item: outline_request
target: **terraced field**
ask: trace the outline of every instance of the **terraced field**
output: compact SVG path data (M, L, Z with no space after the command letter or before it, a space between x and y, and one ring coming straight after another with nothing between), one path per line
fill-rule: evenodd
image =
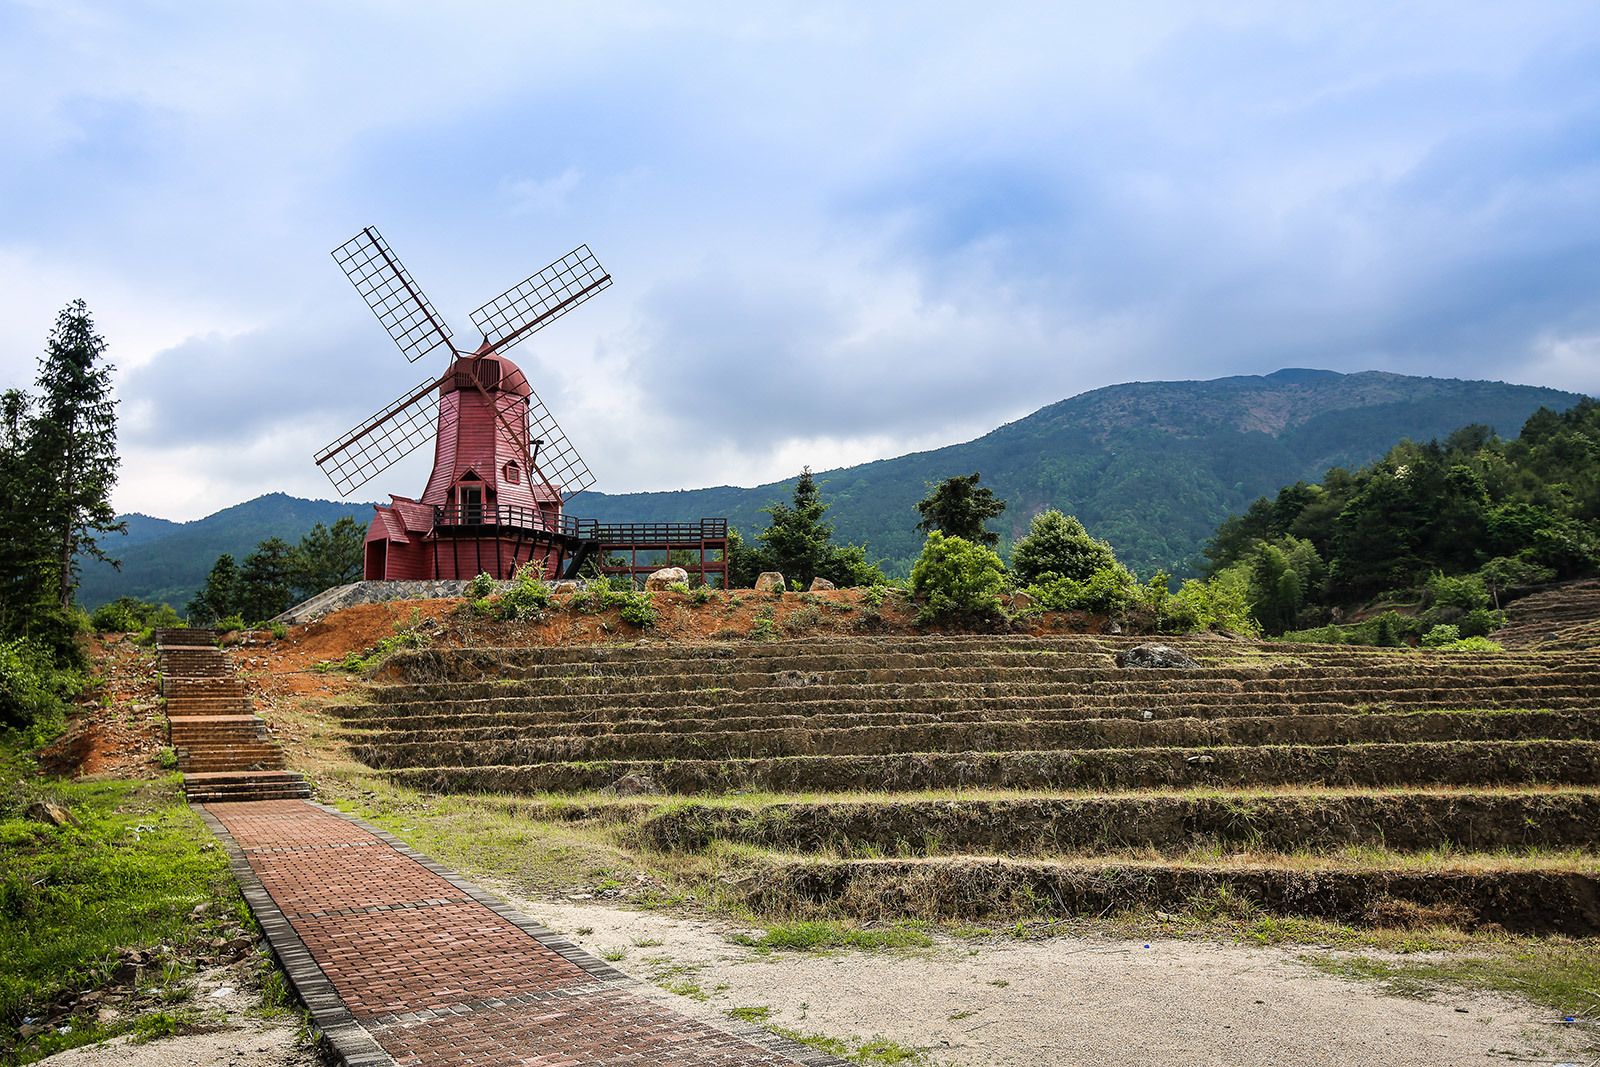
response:
M1175 642L1201 665L1188 669L1118 668L1113 655L1136 640L1094 637L1025 638L1007 636L852 639L694 646L575 647L411 652L391 658L371 703L337 708L357 759L420 791L517 793L530 814L624 826L643 847L718 856L748 903L767 914L988 920L1133 908L1228 909L1359 923L1497 925L1516 931L1600 935L1600 652L1431 653L1198 640ZM643 780L663 795L607 795L599 791Z

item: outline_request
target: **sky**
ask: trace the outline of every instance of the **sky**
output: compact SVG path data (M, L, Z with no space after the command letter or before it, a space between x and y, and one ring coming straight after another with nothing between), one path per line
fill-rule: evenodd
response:
M444 367L406 363L328 254L366 225L376 226L468 350L479 343L469 312L584 242L614 276L613 287L518 346L513 353L607 492L755 484L969 439L1064 397L1117 382L1209 378L1301 367L1490 379L1600 393L1600 7L1591 2L962 4L921 3L193 3L0 0L0 389L30 386L55 315L81 296L108 342L120 405L118 510L187 521L267 492L335 498L312 454ZM426 447L351 493L364 501L420 493L432 456Z

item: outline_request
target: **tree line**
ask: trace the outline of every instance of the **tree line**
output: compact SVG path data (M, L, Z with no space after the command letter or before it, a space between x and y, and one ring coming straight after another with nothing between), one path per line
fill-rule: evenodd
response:
M34 391L11 388L0 394L0 723L13 727L59 716L62 700L83 688L85 657L75 638L84 623L73 602L82 557L110 561L100 542L104 535L123 532L109 500L117 475L115 400L111 391L112 365L106 361L107 342L97 332L85 302L79 299L60 311L39 361Z
M275 536L263 540L239 563L230 553L219 556L202 587L185 607L192 624L219 624L232 630L273 618L295 604L328 589L359 580L363 577L365 528L353 516L343 516L328 527L319 521L294 546Z
M1253 617L1270 633L1303 630L1341 621L1351 608L1377 599L1418 603L1452 626L1457 614L1481 611L1471 626L1478 630L1509 589L1593 573L1600 564L1600 404L1588 398L1562 413L1541 409L1528 419L1516 439L1503 439L1483 424L1462 427L1442 441L1401 441L1379 460L1355 471L1334 467L1318 483L1296 482L1223 522L1206 546L1206 574L1246 589Z

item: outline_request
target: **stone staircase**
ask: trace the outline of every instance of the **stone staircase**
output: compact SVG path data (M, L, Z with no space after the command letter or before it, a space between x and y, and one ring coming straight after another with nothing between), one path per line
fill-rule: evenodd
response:
M1371 922L1400 907L1529 930L1600 931L1600 652L1446 653L1171 638L1200 664L1187 670L1119 668L1113 656L1137 640L1106 637L933 636L709 645L416 651L392 657L369 703L335 708L356 758L418 791L516 793L529 814L630 822L654 848L700 850L721 841L768 851L769 865L750 891L750 904L768 910L837 909L863 918L977 916L1005 912L999 901L1026 899L1060 908L1172 903L1230 888L1273 910ZM598 795L630 774L668 795L631 797Z
M287 770L281 748L269 737L264 720L255 714L242 682L235 678L226 657L216 645L217 631L194 628L157 629L156 636L171 743L176 752L188 799L194 803L252 800L309 798L309 788L301 775Z

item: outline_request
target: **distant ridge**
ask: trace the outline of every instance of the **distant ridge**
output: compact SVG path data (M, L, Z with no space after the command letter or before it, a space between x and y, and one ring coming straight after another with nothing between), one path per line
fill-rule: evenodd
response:
M869 555L888 560L893 573L905 574L920 549L914 506L929 482L974 471L1011 505L998 529L1007 540L1025 532L1030 517L1051 506L1078 515L1095 535L1109 539L1123 560L1146 574L1161 566L1175 575L1192 574L1201 548L1220 521L1260 496L1299 479L1318 479L1332 466L1354 467L1375 459L1403 437L1426 441L1477 421L1511 437L1541 405L1564 411L1583 394L1506 383L1418 377L1374 371L1349 374L1309 368L1288 368L1268 374L1197 381L1131 383L1101 388L1050 405L970 442L817 474L839 541L869 541ZM574 504L584 515L606 520L726 515L744 532L765 527L760 508L789 494L791 481L744 489L725 486L684 492L619 494L586 493Z
M1130 383L1097 389L1052 404L970 442L818 473L838 541L868 542L870 556L887 560L892 573L906 574L921 545L914 505L931 481L975 471L1010 504L1000 531L1007 542L1025 531L1030 517L1050 506L1078 515L1095 535L1109 539L1123 560L1146 574L1161 566L1178 576L1192 573L1202 547L1220 521L1259 497L1300 479L1318 479L1332 466L1356 467L1376 458L1403 437L1429 440L1476 421L1512 437L1540 406L1563 410L1583 398L1581 394L1507 383L1418 377L1373 371L1348 374L1309 368L1286 368L1269 374L1197 381ZM277 492L182 525L142 515L129 515L129 539L106 546L124 561L121 575L100 564L86 565L79 599L91 607L127 593L184 607L222 551L241 557L268 535L295 541L316 522L330 523L346 513L367 521L371 504L302 500ZM730 487L629 494L584 493L573 501L573 514L609 521L728 517L748 536L766 525L760 508L789 495L792 480L748 488Z
M372 504L295 498L281 492L265 495L185 524L138 514L118 516L129 523L127 538L106 538L104 549L122 562L120 573L108 565L92 561L85 562L79 592L80 603L91 608L125 595L170 604L181 612L202 583L219 554L230 553L239 561L262 539L277 536L293 544L318 521L328 525L345 515L355 515L364 525L372 513Z

